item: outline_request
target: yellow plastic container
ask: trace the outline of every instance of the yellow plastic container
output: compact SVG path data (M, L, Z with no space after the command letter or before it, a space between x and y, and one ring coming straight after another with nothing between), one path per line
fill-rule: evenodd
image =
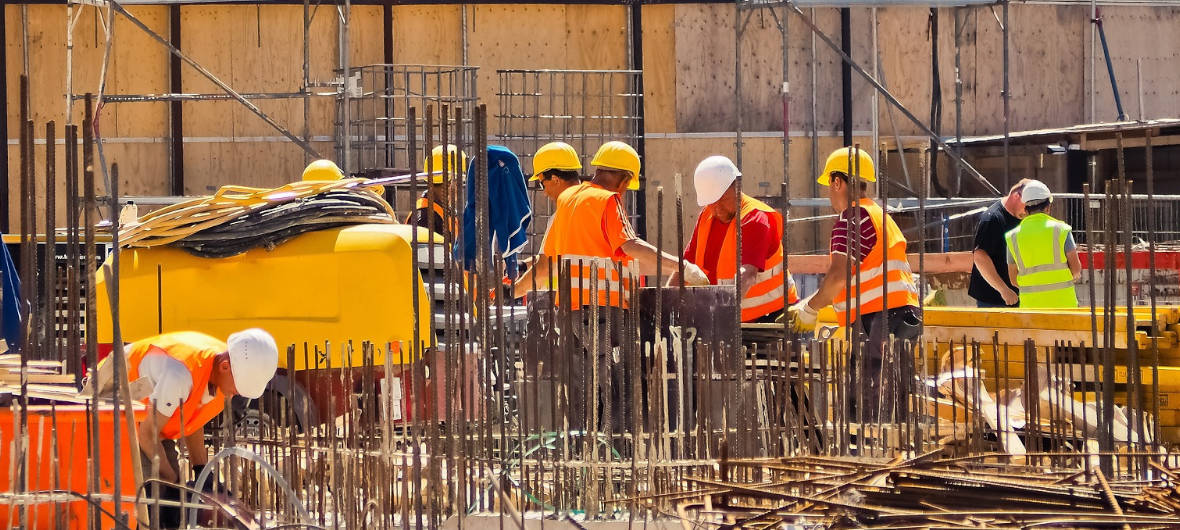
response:
M392 364L410 363L408 344L414 340L413 292L418 292L419 338L425 345L431 333L431 302L420 280L413 282L412 226L402 225L367 224L304 233L271 249L257 248L229 258L200 258L180 249L163 246L144 249L123 249L120 264L120 320L123 341L130 342L163 332L187 330L203 332L222 339L243 328L258 327L272 333L280 349L279 367L299 370L329 364L334 368L362 364L361 346L365 340L376 344L375 366L382 366L387 343L394 343ZM101 268L96 285L98 343L108 344L112 341L111 316L107 285ZM331 359L304 357L304 344L322 345L329 341ZM287 346L296 346L295 367L287 366ZM437 236L419 228L418 242L430 241ZM349 341L354 345L351 364L343 353Z

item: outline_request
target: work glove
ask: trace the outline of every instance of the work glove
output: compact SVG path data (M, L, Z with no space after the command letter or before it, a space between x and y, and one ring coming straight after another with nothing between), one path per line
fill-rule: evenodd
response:
M685 263L683 277L685 285L692 286L701 286L708 285L711 283L706 273L698 266L692 263Z
M797 333L807 333L814 332L816 325L818 315L818 311L810 307L809 303L812 297L808 297L791 306L788 311L788 317L792 325L792 329Z

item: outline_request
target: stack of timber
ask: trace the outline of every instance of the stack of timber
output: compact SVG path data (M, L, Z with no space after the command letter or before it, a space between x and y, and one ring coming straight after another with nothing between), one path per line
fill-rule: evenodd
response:
M19 354L3 352L0 356L0 400L7 401L13 396L22 394L22 392L30 398L73 403L82 403L86 401L79 393L75 384L75 375L64 372L62 361L52 360L28 360L22 368L22 361Z
M721 462L719 478L696 477L688 481L694 488L684 493L676 514L683 520L718 524L725 527L760 528L797 525L838 528L1006 528L1018 526L1174 528L1180 514L1180 474L1174 457L1152 459L1148 480L1121 482L1107 479L1097 468L1041 468L1000 463L992 455L964 458L946 458L937 450L908 460L813 456Z

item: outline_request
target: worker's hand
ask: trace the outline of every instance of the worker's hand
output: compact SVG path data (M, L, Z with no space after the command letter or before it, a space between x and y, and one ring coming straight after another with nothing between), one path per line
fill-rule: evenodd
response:
M1000 293L1006 305L1013 306L1018 304L1019 300L1019 295L1013 290L1009 288L1005 287Z
M710 284L710 280L703 270L697 265L690 263L685 263L684 268L684 280L687 286L702 286Z
M810 307L809 303L812 298L808 297L791 306L788 311L788 317L792 324L792 328L795 332L800 333L813 332L815 329L818 315L818 311Z

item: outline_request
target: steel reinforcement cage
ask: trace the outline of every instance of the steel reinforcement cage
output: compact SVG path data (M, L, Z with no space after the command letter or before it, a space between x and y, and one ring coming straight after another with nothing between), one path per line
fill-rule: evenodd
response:
M419 167L422 161L409 156L408 125L407 116L409 107L417 109L419 142L426 136L423 127L425 109L430 105L439 113L444 108L463 110L463 137L469 138L473 135L472 119L477 101L477 66L374 64L355 68L338 96L335 122L336 154L346 172L354 176L375 177L404 173ZM442 120L436 115L432 137L439 138Z
M605 142L617 139L636 147L642 135L640 113L642 103L641 70L497 70L498 85L497 142L509 148L520 157L522 168L527 172L531 171L533 154L544 144L555 141L563 141L573 146L581 158L584 174L588 174L591 160L598 147ZM530 228L530 246L539 245L540 237L552 213L553 203L545 200L534 200L534 221Z

